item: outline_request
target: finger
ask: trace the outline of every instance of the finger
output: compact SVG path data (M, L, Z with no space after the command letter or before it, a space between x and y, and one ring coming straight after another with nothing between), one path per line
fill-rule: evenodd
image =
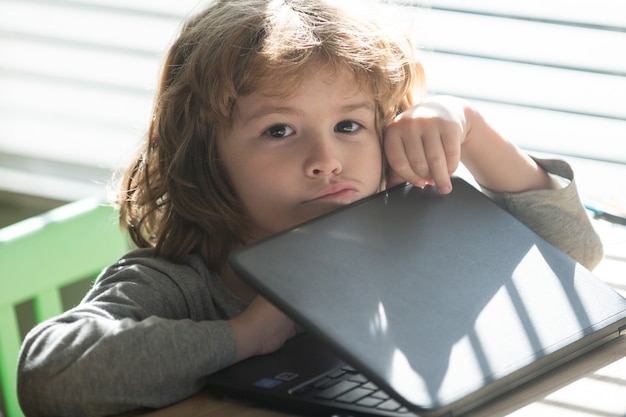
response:
M426 180L432 179L424 141L425 137L422 132L418 131L403 139L404 153L410 166L410 170L411 174L416 176L421 179Z
M445 154L448 171L448 175L451 175L457 170L460 163L461 155L461 149L460 132L456 131L451 131L442 133L441 138L441 142L443 146Z
M445 194L449 193L452 189L452 186L449 173L448 162L443 138L437 133L424 138L423 144L425 155L427 162L430 176L437 186L440 193Z
M407 156L407 151L405 147L405 141L403 137L399 135L397 129L389 129L386 133L384 143L385 156L390 167L391 182L396 185L402 182L407 181L422 188L426 183L425 179L415 173Z
M454 131L447 134L442 134L441 143L442 144L445 156L447 169L447 174L444 180L443 171L441 174L443 182L441 180L437 183L439 190L442 194L446 194L452 191L452 183L450 178L459 167L461 155L461 143L459 139L459 132Z

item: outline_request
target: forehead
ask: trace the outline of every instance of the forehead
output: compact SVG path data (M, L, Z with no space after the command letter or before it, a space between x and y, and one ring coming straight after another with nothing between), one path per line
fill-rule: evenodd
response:
M239 97L236 104L252 97L269 101L290 101L302 96L316 96L320 100L329 99L371 101L374 107L374 95L369 83L362 82L346 71L337 72L322 68L315 69L290 76L286 74L275 73L272 77L260 81L252 92ZM320 93L323 89L326 95Z
M252 91L264 90L278 96L286 96L312 78L320 75L329 82L339 78L345 85L354 84L363 89L370 89L374 81L373 74L344 58L332 55L330 53L324 54L318 51L317 53L312 53L305 59L299 62L279 61L268 59L262 54L258 54L251 67L244 71L248 74L238 90L243 95Z
M292 98L297 95L318 88L331 88L340 96L344 98L350 98L354 96L373 96L370 86L344 71L338 72L331 71L324 69L320 69L317 71L312 71L300 74L291 80L287 77L276 76L261 82L256 90L257 94L268 97L285 98Z

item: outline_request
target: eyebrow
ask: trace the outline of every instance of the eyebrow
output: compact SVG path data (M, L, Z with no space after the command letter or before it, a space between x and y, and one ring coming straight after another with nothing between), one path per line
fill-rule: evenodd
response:
M362 102L357 102L352 104L346 105L341 107L340 110L344 112L349 112L363 109L366 110L375 110L375 106L374 104L369 102L370 101L360 101Z
M304 112L298 109L292 107L276 106L270 106L268 107L263 107L257 111L254 112L244 119L243 118L243 122L246 123L263 117L267 115L275 114L298 115L300 116L304 114Z
M305 112L297 108L285 106L270 106L268 107L264 107L254 112L244 119L243 118L244 123L261 118L267 115L276 114L295 115L300 116L304 115ZM339 107L338 112L349 112L361 110L375 110L375 105L367 101L361 101L348 104Z

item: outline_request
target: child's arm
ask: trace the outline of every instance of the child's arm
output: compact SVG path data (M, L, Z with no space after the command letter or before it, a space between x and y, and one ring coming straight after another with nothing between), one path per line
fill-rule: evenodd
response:
M449 177L462 161L487 195L544 238L590 269L596 266L602 258L603 252L602 244L590 221L577 193L571 168L563 161L535 160L520 150L497 133L468 102L451 97L437 97L409 109L401 114L387 128L385 134L385 153L391 169L388 179L389 187L405 181L421 187L428 183L435 183L443 194L452 191ZM569 184L562 188L547 172L568 180Z
M41 324L29 332L22 346L18 372L18 391L25 414L32 416L67 415L112 415L143 407L159 408L181 400L203 388L205 376L233 363L236 353L236 341L227 320L241 313L247 304L228 295L218 277L214 277L198 259L194 258L186 264L173 264L151 257L149 250L131 252L119 262L106 270L80 305Z
M384 145L386 156L391 168L390 186L406 180L420 187L428 183L435 183L443 195L451 191L450 175L457 169L459 162L463 162L479 184L494 191L501 192L520 192L535 189L549 189L558 187L547 173L537 165L535 161L497 133L468 102L452 97L436 97L411 108L401 114L386 128Z
M237 342L236 362L252 356L270 353L281 347L285 341L296 334L296 326L294 322L263 297L257 296L243 313L235 318L229 321Z

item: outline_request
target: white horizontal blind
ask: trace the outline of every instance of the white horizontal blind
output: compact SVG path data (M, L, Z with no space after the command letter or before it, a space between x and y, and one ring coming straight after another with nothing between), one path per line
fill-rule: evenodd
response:
M93 192L108 177L110 169L128 157L147 128L161 57L173 38L183 17L206 2L193 0L0 0L0 188L24 192L62 194L71 199ZM426 2L386 0L402 19L408 19L425 67L430 94L451 94L469 98L505 133L518 144L529 149L626 163L626 3L620 0L434 0Z
M421 46L422 58L427 74L429 89L432 94L452 94L468 98L477 103L494 124L516 143L529 149L616 162L626 164L626 2L619 0L474 0L432 0L428 1L402 1L405 7L423 6L414 14L413 27L417 44Z
M0 0L0 188L73 199L100 189L108 177L111 168L119 164L132 153L147 127L161 59L167 47L173 39L183 17L199 4L197 0Z

